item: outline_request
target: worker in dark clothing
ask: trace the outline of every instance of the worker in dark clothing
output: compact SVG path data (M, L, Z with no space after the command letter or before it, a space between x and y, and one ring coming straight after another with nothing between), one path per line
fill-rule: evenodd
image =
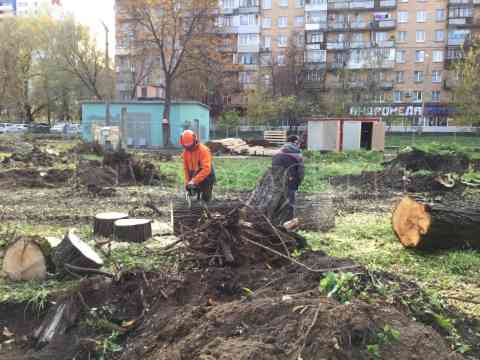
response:
M287 190L287 195L289 210L289 218L294 219L294 213L296 193L304 178L304 162L299 145L299 137L295 135L288 137L286 144L282 146L280 150L272 159L272 168L279 167L285 169L285 173Z

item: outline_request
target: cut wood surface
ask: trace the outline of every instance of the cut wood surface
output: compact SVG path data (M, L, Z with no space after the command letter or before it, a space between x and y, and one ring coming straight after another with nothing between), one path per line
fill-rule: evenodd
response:
M404 197L397 205L394 210L392 216L392 225L395 233L402 244L407 247L427 249L466 248L480 248L480 204L467 201L456 201L430 202L424 199L418 198Z
M94 233L95 237L103 237L108 238L112 236L114 231L114 225L115 221L128 218L128 214L119 212L107 212L105 213L101 213L96 215L94 219Z
M116 241L133 242L138 243L146 241L152 237L152 219L122 219L115 221L114 226L114 237Z
M53 262L54 262L58 273L64 276L71 275L72 271L67 265L72 265L79 268L94 269L100 269L103 265L103 261L93 248L83 241L71 231L68 231L61 243L54 249L53 256ZM76 275L85 275L78 271L74 271Z
M32 239L26 238L19 238L7 247L3 261L2 271L11 281L20 281L43 280L47 277L47 273L49 250L43 249L41 243Z

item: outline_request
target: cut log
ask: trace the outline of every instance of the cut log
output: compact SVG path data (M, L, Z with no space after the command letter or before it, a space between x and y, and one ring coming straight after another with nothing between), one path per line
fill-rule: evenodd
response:
M470 248L480 249L480 204L467 201L459 201L429 202L424 199L414 199L410 197L404 197L397 205L393 211L392 220L392 225L395 233L402 244L407 247L427 249Z
M99 255L94 250L94 249L84 242L76 235L72 231L68 231L61 243L54 249L53 257L53 261L55 264L57 272L62 276L72 275L72 271L76 275L87 275L91 274L87 270L84 274L79 269L73 270L67 266L70 265L80 268L91 269L100 269L103 265L103 261Z
M33 333L33 337L36 341L37 348L41 348L51 342L55 337L63 335L71 326L75 324L80 313L80 309L79 300L74 296L70 296L61 300L55 305L50 308L43 322Z
M112 236L114 231L114 225L115 221L128 218L128 213L112 212L105 213L97 214L94 219L94 234L95 238L100 237L108 238Z
M117 241L131 242L140 243L146 241L152 237L152 220L148 219L123 219L115 221L114 226L114 239Z
M19 238L7 247L3 261L2 271L11 281L20 281L43 280L47 277L47 271L51 270L50 259L51 248L46 240L44 241L39 238L25 238Z
M328 194L320 194L304 196L302 195L298 197L295 209L295 215L299 222L299 229L313 231L327 231L335 227L335 217L336 213L333 202L333 197Z

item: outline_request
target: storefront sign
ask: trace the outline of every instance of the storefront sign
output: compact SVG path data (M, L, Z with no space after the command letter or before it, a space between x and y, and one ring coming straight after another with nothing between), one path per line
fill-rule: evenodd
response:
M352 106L350 109L350 115L355 116L380 116L385 117L389 116L412 117L412 116L419 117L423 116L423 106L420 104L396 104L392 105L386 105L382 106L374 105L368 105Z

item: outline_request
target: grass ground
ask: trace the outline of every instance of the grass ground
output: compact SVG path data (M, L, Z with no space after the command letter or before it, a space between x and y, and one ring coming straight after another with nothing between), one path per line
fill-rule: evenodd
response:
M457 135L453 134L437 134L433 135L425 134L420 135L412 134L386 134L386 146L398 146L402 147L409 146L415 146L435 143L465 146L474 147L480 147L480 135L467 135L461 134Z

